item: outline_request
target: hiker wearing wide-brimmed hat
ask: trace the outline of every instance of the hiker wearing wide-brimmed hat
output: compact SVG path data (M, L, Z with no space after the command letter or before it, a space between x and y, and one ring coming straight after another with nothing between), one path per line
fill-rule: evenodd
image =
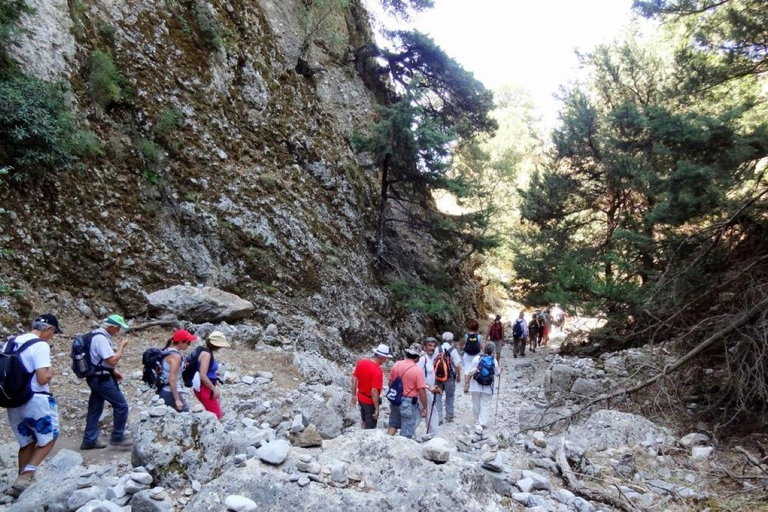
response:
M389 346L385 344L380 344L374 350L370 358L363 359L358 362L353 373L351 392L351 405L359 404L361 416L361 424L363 429L372 429L376 428L379 415L383 385L383 372L381 367L387 360L391 358Z
M123 339L115 350L112 338L122 330L129 328L123 317L117 314L113 314L106 318L93 333L91 338L89 355L92 364L96 369L93 374L85 379L91 390L89 401L85 431L80 448L82 450L106 448L107 444L99 441L99 420L102 414L105 401L111 404L113 411L113 430L111 435L110 444L119 447L130 447L133 443L132 439L126 438L125 430L129 413L128 403L119 386L123 378L121 374L116 370L116 366L123 356L125 349L128 344L128 339Z
M194 394L206 410L213 413L220 420L223 415L219 400L218 382L220 382L219 365L214 356L215 352L222 348L227 348L231 347L222 331L213 331L208 336L204 347L199 347L192 356L191 364L196 364L197 372L193 377L192 384Z

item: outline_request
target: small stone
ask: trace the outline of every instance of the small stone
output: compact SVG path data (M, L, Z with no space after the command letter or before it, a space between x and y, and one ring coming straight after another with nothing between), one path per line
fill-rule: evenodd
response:
M450 443L446 440L442 438L437 437L430 440L422 445L422 456L426 459L438 463L444 463L448 461L450 457L451 447Z
M534 482L533 487L534 490L551 490L551 484L547 478L535 472L527 470L522 470L522 477L525 479L530 479Z
M714 448L710 446L706 447L702 446L696 446L692 448L691 457L696 460L705 460L709 458L713 452Z
M168 410L167 406L163 405L159 405L161 406L155 406L150 408L149 411L149 416L155 418L159 417L163 417L167 414Z
M496 458L496 454L492 452L487 452L482 454L482 458L483 462L490 462L492 461Z
M243 383L248 384L253 384L255 380L254 377L250 376L243 376L241 380L242 380Z
M302 453L303 454L299 454L298 459L303 462L306 463L311 463L313 459L313 457L311 455Z
M679 444L684 447L691 447L705 445L710 441L709 437L707 435L700 433L690 433L679 440Z
M696 482L696 478L694 475L689 473L685 477L685 481L691 484L693 484Z
M196 480L192 480L192 489L196 492L200 492L202 486L201 482L200 482Z
M141 472L132 472L130 475L130 479L141 484L147 485L151 485L153 481L153 477L150 474Z
M254 501L247 498L243 496L237 495L231 495L226 498L224 502L224 506L229 510L236 512L253 512L257 510L257 505Z
M516 486L524 493L530 493L533 489L534 481L529 478L524 478L516 481Z
M135 494L141 491L149 488L149 485L139 483L129 478L124 485L124 489L127 494Z
M305 475L301 475L303 476L300 476L297 482L300 487L305 487L310 484L310 478Z
M257 456L264 462L274 465L279 465L283 463L289 455L291 447L287 440L282 439L263 444L257 451Z

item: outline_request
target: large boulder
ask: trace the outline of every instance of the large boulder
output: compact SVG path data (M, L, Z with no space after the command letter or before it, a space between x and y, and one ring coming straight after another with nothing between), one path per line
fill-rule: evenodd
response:
M146 417L133 425L134 441L132 460L133 466L143 466L153 475L154 481L162 485L176 487L186 480L196 480L202 483L206 483L219 476L224 466L234 454L245 450L246 439L242 436L228 433L222 424L211 413L179 413L173 412L159 417Z
M308 391L303 393L297 401L295 405L296 410L301 412L307 419L309 423L313 424L322 439L332 439L342 434L345 428L354 424L358 419L356 411L348 407L349 394L342 389L334 386L308 386Z
M641 416L608 409L604 409L597 412L578 425L572 426L563 434L566 439L574 441L588 451L600 451L610 448L617 448L636 445L645 441L649 434L655 438L667 436L666 430L647 419Z
M348 473L360 478L360 484L352 486L335 485L329 474L327 485L311 483L304 488L294 482L278 469L250 459L244 468L233 468L216 480L207 484L186 508L184 512L201 512L220 509L227 496L238 495L254 501L262 512L290 510L311 510L317 512L348 510L459 510L471 512L507 510L507 506L501 502L504 498L494 492L490 479L474 462L457 457L438 465L423 458L419 443L400 437L387 437L383 429L375 430L359 430L325 443L319 462L324 467L336 467L340 460L349 461Z
M197 323L229 321L234 321L249 317L255 311L252 303L235 295L213 287L197 287L180 285L157 291L147 295L149 313L157 315L170 314L180 319Z
M578 369L572 367L565 364L553 364L546 374L550 384L556 389L564 391L570 389L573 382L581 373Z

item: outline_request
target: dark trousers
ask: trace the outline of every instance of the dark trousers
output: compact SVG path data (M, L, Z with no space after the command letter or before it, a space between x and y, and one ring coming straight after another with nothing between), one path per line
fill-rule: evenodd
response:
M110 441L117 442L124 440L129 408L126 399L112 376L94 376L87 379L87 383L91 390L88 407L86 426L83 439L83 444L92 445L96 443L99 437L99 420L103 412L105 400L111 404L113 411L114 426Z
M377 426L377 420L373 416L375 409L374 404L367 404L360 402L358 402L360 409L362 421L364 425L364 429L375 429Z
M526 346L526 338L523 337L519 338L513 338L513 355L517 356L518 355L524 355Z

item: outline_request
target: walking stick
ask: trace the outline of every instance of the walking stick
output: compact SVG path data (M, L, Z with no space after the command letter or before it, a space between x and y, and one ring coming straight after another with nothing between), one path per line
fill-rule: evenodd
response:
M427 435L429 435L429 431L431 423L431 419L433 411L435 406L436 400L436 394L432 393L433 396L432 405L430 409L430 413L429 413L426 426L427 431Z
M499 405L500 393L500 389L501 379L499 374L498 380L499 382L497 392L497 398L496 409L494 417L494 426L497 426L498 413Z

